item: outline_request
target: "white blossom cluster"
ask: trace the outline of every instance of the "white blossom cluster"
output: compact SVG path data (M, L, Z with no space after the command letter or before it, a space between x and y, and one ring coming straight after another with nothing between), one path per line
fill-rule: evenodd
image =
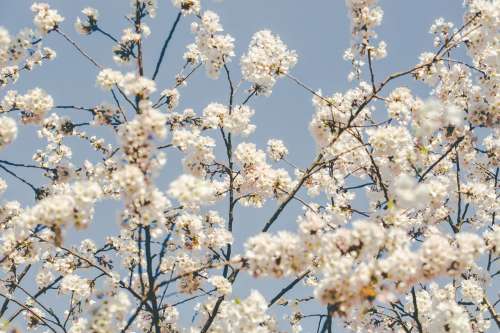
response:
M337 312L346 314L364 302L371 302L376 299L383 301L392 297L394 292L401 292L417 281L426 281L442 275L456 275L472 266L475 258L484 250L484 243L478 235L463 233L458 235L456 240L450 242L446 237L438 234L429 237L416 252L409 249L410 241L402 230L394 229L386 235L382 226L363 221L354 222L352 231L341 229L333 233L321 232L327 224L315 217L310 217L300 221L301 232L297 235L286 232L281 232L274 236L266 233L251 238L246 244L247 248L245 255L251 272L256 275L269 275L278 277L297 274L309 270L318 270L324 274L316 286L315 294L323 303L334 305ZM377 259L372 257L381 251L386 251L387 255Z
M22 70L30 71L36 66L41 66L44 60L51 60L55 58L56 54L52 49L43 46L42 37L32 29L27 28L23 29L16 35L11 35L6 28L0 26L0 88L5 86L10 83L15 83L19 78Z
M143 98L147 97L156 91L156 87L153 81L142 76L138 76L133 73L127 73L118 82L119 86L122 88L126 95L135 96L139 96ZM108 81L107 83L103 82L103 88L108 85L110 80L116 79L116 72L108 74L111 76L104 80Z
M278 77L285 75L294 67L298 60L296 52L292 50L288 50L287 46L283 43L279 37L268 30L262 30L253 35L247 53L241 57L241 66L243 78L253 83L258 93L268 96L270 95Z
M219 16L214 12L207 10L201 15L200 22L192 22L191 27L192 32L196 34L195 43L187 46L188 51L184 55L184 59L191 63L203 62L205 66L207 75L214 80L219 77L221 68L234 57L234 39L228 34L222 35L223 28L220 22Z
M183 206L195 208L201 204L205 204L213 200L214 194L215 196L214 189L207 181L190 175L182 175L170 184L169 195L179 201Z
M196 128L183 129L175 129L172 134L172 145L177 147L186 154L183 160L184 169L196 176L201 176L206 174L206 166L214 162L215 157L214 152L215 142L212 137L201 135L200 129L195 127ZM186 116L191 117L190 112L193 110L187 110Z
M254 289L247 298L242 300L237 299L230 301L223 301L220 307L220 313L218 317L209 332L217 333L228 332L249 332L256 333L273 332L275 329L274 325L270 316L266 314L267 305L262 295ZM204 314L209 313L213 305L209 304L202 310Z
M240 175L234 176L234 181L235 189L241 196L241 204L246 205L260 207L270 198L274 198L281 200L289 194L295 184L286 170L282 168L274 169L267 163L265 152L256 148L255 144L243 142L237 146L234 153L236 161L241 165Z
M24 123L41 123L45 114L53 108L54 104L53 98L40 88L35 88L30 90L23 95L14 90L9 90L5 95L1 101L1 111L6 112L14 110L21 110L22 114L22 119Z
M360 78L362 68L366 62L370 62L374 59L380 59L385 58L387 54L385 41L380 41L378 45L374 45L374 41L378 36L374 29L381 24L384 12L380 6L377 6L377 0L346 0L346 4L349 10L351 22L352 46L344 52L344 60L351 62L353 66L353 71L349 74L348 79ZM365 60L365 56L370 59Z
M180 9L183 15L197 14L199 13L201 8L200 1L201 0L172 0L172 4L177 8Z
M15 120L9 117L3 116L1 117L0 118L0 148L2 148L7 145L13 142L17 136L17 126Z
M91 7L87 7L82 10L83 15L84 13L86 22L83 22L81 18L79 17L78 16L75 22L75 28L80 34L85 35L91 34L93 31L97 29L97 23L99 15L99 13L97 9Z
M225 105L218 103L211 103L203 110L203 114L206 127L215 129L219 128L223 128L236 135L248 136L250 134L255 130L256 126L251 124L250 123L250 118L256 113L249 107L244 105L232 107L230 111Z
M102 191L99 185L94 182L76 182L69 188L61 189L61 193L55 193L41 200L33 207L27 210L23 214L19 216L20 221L25 227L34 226L38 224L59 226L71 223L80 228L85 227L92 221L92 216L94 211L93 206L96 201L100 199Z
M53 30L58 28L58 25L65 19L60 15L58 14L57 10L53 9L46 3L34 3L31 7L32 12L35 12L34 23L37 28L42 34L46 34Z
M282 140L274 139L272 139L268 141L267 146L267 152L269 156L272 160L277 161L281 160L288 154L288 150L284 144Z
M487 310L482 303L481 287L475 279L467 279L462 281L460 287L456 288L451 284L447 284L441 288L435 283L430 284L428 290L423 290L416 293L415 301L419 310L419 317L423 332L463 332L486 331L491 327L490 322L486 320L487 314ZM460 295L464 296L463 301L469 301L473 300L475 304L479 305L480 310L472 317L457 299ZM412 299L407 299L404 306L409 311L414 311L415 307Z

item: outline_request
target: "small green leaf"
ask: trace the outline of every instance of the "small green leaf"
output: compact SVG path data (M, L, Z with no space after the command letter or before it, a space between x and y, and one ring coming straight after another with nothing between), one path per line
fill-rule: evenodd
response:
M391 210L392 209L395 207L395 204L393 199L390 199L387 203L387 209Z
M427 147L423 146L422 145L419 149L419 150L422 154L427 155L429 153L429 149Z

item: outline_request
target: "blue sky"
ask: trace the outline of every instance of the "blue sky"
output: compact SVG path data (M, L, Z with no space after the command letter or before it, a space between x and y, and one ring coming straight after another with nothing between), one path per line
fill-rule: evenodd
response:
M236 55L229 67L234 77L239 80L239 58L246 49L253 33L266 28L278 34L285 43L299 54L299 62L291 73L314 89L321 89L325 93L342 92L353 86L346 78L351 66L341 58L350 41L350 27L344 0L318 0L303 1L293 0L228 0L222 1L202 0L202 7L219 13L224 30L236 39ZM382 26L378 28L379 39L388 43L388 58L375 63L375 74L379 81L392 72L408 69L416 63L421 52L433 49L433 37L427 32L434 19L441 16L459 26L462 19L462 1L454 0L379 0L385 13ZM314 111L310 94L287 79L280 79L275 87L272 96L254 98L250 104L256 111L253 121L257 126L256 132L244 140L254 142L262 149L269 138L283 139L290 151L289 160L304 168L310 163L315 153L314 143L307 127ZM55 105L69 105L92 106L105 101L111 102L111 97L95 86L96 69L58 35L50 34L44 44L56 50L58 58L25 75L14 85L7 87L23 92L39 85L55 98ZM82 9L88 6L97 8L100 12L99 26L117 37L128 22L123 18L129 11L129 0L90 1L74 0L46 0L66 18L60 28L73 38L101 64L126 72L134 69L114 64L111 53L112 43L102 35L78 36L72 25ZM192 108L199 113L210 102L227 102L227 82L223 79L214 82L199 70L191 78L187 87L181 89L181 102L179 109ZM194 40L189 28L193 17L183 17L169 47L157 81L159 91L172 86L174 76L183 65L182 57L186 45ZM145 42L145 73L151 76L164 39L177 13L168 0L159 1L157 18L147 21L153 33ZM261 210L238 208L236 212L235 239L240 242L260 230L276 205L271 202ZM30 0L0 0L0 24L13 33L31 24ZM21 127L17 142L0 153L0 159L29 163L34 151L43 145L36 136L34 126ZM100 239L117 229L115 204L105 203L98 207L94 224L82 235L68 234L69 241L86 237ZM246 297L250 283L269 297L284 285L271 280L256 281L244 276L236 284L236 293ZM33 204L32 190L17 183L7 175L1 174L11 184L5 198L18 200L25 204ZM178 153L168 153L169 161L158 182L160 188L166 189L169 181L179 173ZM280 218L274 231L282 228L295 229L295 219L301 208L294 202ZM76 140L71 140L75 161L81 162L92 151ZM424 86L403 78L395 84L409 84L415 92L423 97L429 92ZM43 178L38 174L24 171L19 173L33 179L36 184L43 184ZM396 85L392 84L384 90L388 92ZM241 101L245 95L239 95L236 100ZM77 115L83 121L87 115ZM7 89L0 91L0 99ZM109 133L100 133L109 138Z

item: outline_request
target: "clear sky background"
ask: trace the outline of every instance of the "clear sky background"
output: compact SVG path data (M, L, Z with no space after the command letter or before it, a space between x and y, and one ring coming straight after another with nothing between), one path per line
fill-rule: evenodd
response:
M236 55L229 67L235 80L239 80L239 58L246 50L253 33L266 28L280 35L282 40L299 54L299 61L291 73L314 89L322 89L323 93L343 92L354 85L346 80L351 67L349 63L342 60L342 55L350 43L350 25L344 0L228 0L222 1L202 0L202 7L219 13L224 30L235 38ZM459 26L462 21L462 0L379 0L385 13L382 26L378 28L379 40L387 41L388 57L375 63L375 74L378 82L393 72L410 68L417 63L420 52L433 50L433 37L427 32L434 19L441 16ZM255 97L250 104L256 111L253 121L257 126L256 133L243 140L254 142L262 149L269 138L283 139L290 151L289 160L301 167L308 166L315 154L314 142L308 131L308 125L314 111L309 93L287 79L279 79L271 97ZM95 84L97 70L57 34L50 34L44 44L56 50L58 58L29 73L24 73L16 84L8 87L22 93L38 85L52 95L56 105L76 105L90 107L105 101L112 102L110 95L101 91ZM117 66L112 59L112 42L98 33L84 37L77 34L72 25L83 7L92 6L100 11L99 26L117 37L128 24L124 17L130 9L128 0L85 1L81 0L45 0L66 18L61 29L73 38L102 65L127 72L135 69L125 66ZM199 113L210 102L227 102L228 95L227 82L222 75L218 81L210 80L203 71L198 71L190 78L188 86L181 89L181 103L177 110L192 108ZM159 0L157 18L146 20L153 33L144 41L145 73L151 77L163 42L177 13L169 0ZM189 29L194 17L182 17L168 50L157 81L159 91L172 86L174 75L182 68L185 46L195 40ZM276 202L269 202L262 210L239 208L236 209L234 243L241 244L244 239L260 230L276 206ZM32 26L31 0L0 0L0 25L5 27L13 34L22 28ZM81 235L68 234L68 242L88 237L102 241L106 235L114 235L117 228L117 205L107 202L99 205L93 225ZM44 142L37 139L35 127L25 126L20 128L17 142L0 152L0 159L29 163L36 149L43 146ZM268 279L256 281L243 275L235 284L235 294L246 297L250 285L258 289L269 299L285 284ZM27 205L34 203L32 191L2 172L10 186L4 198L18 200ZM160 189L167 189L169 180L179 174L178 154L168 152L169 161L158 182ZM293 202L270 231L286 228L294 230L296 217L300 212L300 206ZM75 165L94 153L78 140L71 139ZM384 89L387 94L396 85L407 84L422 98L429 92L423 85L403 78ZM18 173L31 178L36 185L43 185L44 179L38 174L23 170ZM304 332L315 331L315 322L305 321ZM315 306L303 308L306 314L318 311ZM88 122L88 114L81 114L78 119ZM235 99L240 103L245 95L241 94ZM236 244L236 253L241 252L242 247ZM110 133L97 132L108 138ZM1 99L7 89L0 91ZM75 110L66 113L75 116ZM195 303L188 303L187 307L192 307ZM219 140L218 133L212 135Z

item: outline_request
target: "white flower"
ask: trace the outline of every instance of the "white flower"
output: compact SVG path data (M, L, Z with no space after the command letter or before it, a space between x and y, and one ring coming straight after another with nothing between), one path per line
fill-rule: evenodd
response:
M183 15L186 15L195 14L199 13L201 8L200 4L200 0L172 0L172 3L176 8L181 9Z
M204 12L201 18L201 27L197 24L192 24L191 27L192 30L195 31L199 30L202 31L212 34L223 31L223 27L220 23L220 19L218 15L214 12L209 10Z
M71 333L84 333L88 332L88 326L87 328L88 323L88 319L81 317L73 321L71 326L68 332Z
M79 249L79 251L85 254L92 255L97 251L97 247L95 243L90 239L84 239L81 243Z
M220 295L229 295L232 291L232 286L230 282L225 278L222 276L211 276L207 281L215 287Z
M83 35L90 34L91 31L85 23L83 23L80 17L77 17L75 22L74 24L75 30L79 33Z
M75 206L75 200L70 196L61 194L59 195L53 195L42 200L26 214L26 221L32 222L27 225L35 224L56 225L64 224L73 219L73 209Z
M408 209L415 208L423 208L427 206L429 200L428 197L429 195L427 186L423 184L419 184L415 178L410 176L406 174L401 174L395 179L394 184L394 191L395 199L397 207Z
M95 202L101 198L102 192L101 188L96 182L90 181L75 182L72 186L67 186L60 189L61 193L57 193L46 197L39 201L31 208L26 210L20 217L23 222L28 226L33 226L39 224L49 226L60 226L72 223L78 228L84 228L89 224L93 216L93 206Z
M410 134L406 127L389 125L384 127L379 127L373 130L367 130L367 134L369 135L369 144L373 147L375 156L382 156L386 157L395 156L400 156L403 160L407 155L407 151L412 149L413 142Z
M441 17L437 19L436 19L429 29L429 33L433 34L435 35L434 46L438 48L441 43L442 42L446 42L446 38L448 38L451 31L452 31L453 27L454 26L452 22L447 22Z
M403 123L406 124L410 118L411 113L411 109L415 101L409 89L405 87L398 87L391 92L386 101L388 112L390 116L397 119Z
M204 123L207 128L223 128L236 135L241 134L245 136L248 135L254 131L255 127L254 125L250 124L250 118L255 112L247 106L234 106L230 113L229 108L224 105L217 103L210 103L203 111Z
M265 164L265 154L263 151L257 150L255 144L251 143L240 143L236 148L234 153L236 158L243 166L248 165Z
M86 205L90 205L99 199L102 195L102 190L100 186L97 182L91 181L76 181L72 186L72 192L76 202L79 206Z
M468 280L462 280L461 284L462 292L463 297L467 300L479 305L482 304L484 295L484 291L482 287L475 280L471 279L466 279Z
M267 152L269 156L272 160L278 161L282 159L288 154L288 150L284 144L282 140L272 139L267 142L268 149L267 147Z
M141 111L141 113L137 120L140 122L141 126L149 132L154 134L161 139L165 138L167 134L167 130L166 126L167 116L156 109L152 107L152 103L147 100L142 100L139 104L139 108Z
M119 83L123 80L123 76L121 72L107 68L102 70L101 70L97 76L96 83L104 90L110 90L114 87L113 86Z
M87 7L82 10L82 12L86 17L86 21L87 22L83 23L79 16L75 22L75 28L79 33L84 35L92 33L97 27L97 20L99 16L99 13L97 9L91 7Z
M145 187L145 182L144 175L140 169L136 165L127 164L121 169L116 171L113 175L113 179L119 187L123 190L125 194L130 193L132 194L143 191Z
M88 17L97 20L99 16L99 13L97 9L91 7L87 7L82 10L82 12L83 14Z
M254 115L255 111L246 105L238 105L234 106L232 111L225 120L224 127L233 134L247 136L255 131L256 126L250 123L250 118Z
M196 34L195 46L188 46L188 53L184 55L185 59L193 63L197 62L198 56L205 65L207 74L211 79L218 79L219 72L225 63L229 62L234 55L234 40L229 34L223 35L218 33L224 30L219 22L219 16L215 13L211 11L205 11L201 18L201 24L193 23L191 27L192 31Z
M187 50L184 54L183 57L184 60L193 65L197 64L201 59L201 53L196 44L193 43L186 46Z
M149 97L152 93L156 91L156 87L155 82L149 79L142 76L138 76L134 73L127 73L121 80L119 83L120 88L122 88L125 94L130 96L134 96Z
M172 144L177 147L187 155L183 160L183 164L186 169L187 170L194 175L199 176L204 176L206 171L204 165L212 163L215 157L213 150L215 143L214 139L207 136L201 136L199 130L176 129L173 133L172 138Z
M497 255L500 255L500 226L496 225L492 227L492 230L487 231L485 234L485 239L487 247L491 250Z
M69 274L64 276L61 282L60 287L61 292L64 294L74 293L74 296L78 299L85 298L89 296L91 291L88 280L82 278L77 275L73 274Z
M37 274L35 279L38 287L41 288L45 287L51 283L49 282L52 282L54 277L51 271L45 269L41 269Z
M306 268L308 257L304 252L303 244L297 235L285 231L281 231L276 235L272 235L268 233L263 233L249 238L245 245L245 257L248 261L249 269L254 276L272 276L277 277L288 276L299 273Z
M0 178L0 195L2 195L7 189L8 185L5 181L5 180Z
M13 142L17 136L17 126L15 120L9 117L4 116L0 116L0 149L9 144Z
M7 50L11 42L11 38L9 34L8 30L3 27L0 26L0 50Z
M461 232L456 235L455 245L458 250L458 270L464 270L470 268L474 264L474 260L485 251L485 244L482 238L476 234L468 232Z
M2 103L1 101L0 105L2 112L5 112L10 110L15 107L20 96L17 92L16 90L10 90L6 92L4 97L2 99Z
M378 36L374 30L376 26L380 25L383 17L383 10L377 5L377 0L346 0L346 4L351 21L351 47L344 52L344 60L349 61L352 65L353 69L348 76L349 81L361 78L362 68L365 64L366 55L369 54L372 60L384 58L386 55L386 43L383 41L379 42L378 46L375 46L374 41Z
M238 299L223 301L219 309L220 313L218 315L211 328L215 332L238 332L261 333L266 333L275 331L268 327L270 319L270 316L266 314L267 304L263 296L257 290L252 290L250 294L247 298L242 300ZM202 313L207 313L207 310Z
M455 301L445 301L440 303L435 307L430 324L429 332L442 333L467 333L472 332L471 325L468 314L464 307L459 306Z
M228 109L226 106L219 103L210 103L203 111L204 123L207 128L211 128L215 129L223 126L224 122L224 118L228 115Z
M57 11L49 8L51 7L46 3L32 3L31 10L36 13L34 20L35 25L42 34L46 34L58 27L59 23L60 23L65 19L59 15Z
M463 125L465 117L465 112L457 106L452 104L444 104L435 99L430 99L415 109L414 118L416 122L416 133L418 137L429 138L439 129L445 129L448 127L460 127Z
M295 51L290 51L277 35L273 35L270 30L262 30L254 34L250 43L247 54L243 55L241 59L241 65L243 78L255 84L259 94L270 95L277 78L288 73L289 70L294 67L297 62L297 55Z
M29 90L26 94L21 96L17 96L16 101L16 106L20 109L27 112L23 116L23 121L27 123L34 122L36 123L41 121L41 120L46 113L53 108L54 102L51 96L47 94L44 90L39 88L34 88L36 89Z
M168 192L168 194L179 201L181 205L192 208L196 208L200 205L210 203L214 198L215 190L208 181L189 175L182 175L171 183Z
M180 94L178 90L176 89L166 89L161 92L161 97L165 97L166 99L166 103L168 107L168 109L172 110L176 108L178 106L180 98Z
M445 125L447 125L455 127L461 127L464 122L465 117L466 115L464 111L455 105L448 105L445 110Z

